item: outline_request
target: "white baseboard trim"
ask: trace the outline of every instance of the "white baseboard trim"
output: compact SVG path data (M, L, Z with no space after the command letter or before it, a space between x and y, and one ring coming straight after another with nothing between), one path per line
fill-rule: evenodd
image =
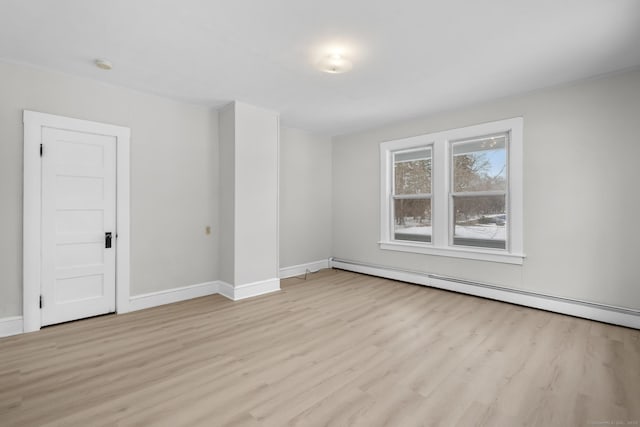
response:
M496 300L597 321L633 328L640 329L640 311L624 308L535 293L527 291L506 288L483 283L479 283L427 273L415 272L346 260L330 259L330 265L334 268L432 287Z
M219 282L213 281L194 285L138 295L130 297L129 306L129 311L134 311L153 307L191 299L219 293Z
M274 278L266 280L237 286L231 285L222 281L214 281L133 296L130 297L128 307L123 311L119 311L119 314L150 308L158 306L216 294L220 294L234 301L274 292L280 290L280 278ZM0 318L0 338L23 333L23 316Z
M308 270L312 272L315 272L319 270L329 268L329 259L321 260L302 264L286 267L281 268L279 272L279 276L281 279L286 278L302 275Z
M23 316L14 316L12 317L0 318L0 338L19 334L23 333Z
M228 283L221 281L218 282L219 286L219 293L224 296L234 301L261 295L281 290L280 289L280 278L274 278L272 279L234 286Z
M222 281L218 281L218 293L223 296L231 300L235 300L234 297L234 286L226 282Z

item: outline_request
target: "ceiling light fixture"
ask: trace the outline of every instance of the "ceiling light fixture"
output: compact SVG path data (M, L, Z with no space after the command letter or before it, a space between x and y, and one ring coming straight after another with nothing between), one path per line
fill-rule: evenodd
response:
M113 67L112 63L109 61L105 59L96 59L94 62L97 67L103 70L111 70Z
M333 74L338 74L346 72L352 69L352 62L350 61L342 55L337 53L333 53L323 58L318 65L318 67L321 71Z

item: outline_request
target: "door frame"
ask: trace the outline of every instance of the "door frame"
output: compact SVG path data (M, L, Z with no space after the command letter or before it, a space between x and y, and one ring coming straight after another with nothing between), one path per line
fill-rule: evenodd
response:
M41 285L41 259L42 171L42 159L40 151L43 127L116 137L116 236L115 242L116 254L116 313L123 313L129 311L130 288L130 128L25 110L23 114L24 134L23 212L23 332L32 332L40 329L42 322L40 305Z

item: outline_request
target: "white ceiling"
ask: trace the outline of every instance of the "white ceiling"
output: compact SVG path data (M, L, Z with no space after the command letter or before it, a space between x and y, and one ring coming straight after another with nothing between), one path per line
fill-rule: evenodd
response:
M281 112L282 124L333 135L381 125L389 122L445 110L640 65L640 1L634 0L281 0L0 0L0 59L22 62L183 100L219 107L234 99ZM341 45L354 64L352 72L338 75L320 73L313 64L332 45ZM100 56L115 63L112 72L101 71L92 64Z

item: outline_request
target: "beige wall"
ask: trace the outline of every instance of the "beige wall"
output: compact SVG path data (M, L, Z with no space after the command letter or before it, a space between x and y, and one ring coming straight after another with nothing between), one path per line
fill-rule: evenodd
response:
M135 295L214 280L218 278L218 217L218 158L217 113L203 107L173 101L84 79L19 65L0 63L0 237L0 318L22 314L22 224L23 138L22 113L24 109L131 127L131 294ZM208 225L213 226L213 233L207 236L204 229Z
M281 127L280 136L280 264L281 268L327 259L331 256L331 138L292 128Z
M333 138L333 256L349 260L446 275L581 300L640 309L639 258L640 227L636 225L640 211L640 82L640 71L637 70L493 102L388 126L374 130ZM501 119L524 116L524 249L527 256L523 266L385 251L378 249L379 231L379 142Z

